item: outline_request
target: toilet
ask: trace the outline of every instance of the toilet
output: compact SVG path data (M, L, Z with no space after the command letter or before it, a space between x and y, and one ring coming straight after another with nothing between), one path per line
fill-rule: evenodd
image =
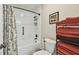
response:
M55 41L51 39L46 38L44 44L44 50L36 51L38 52L33 53L33 55L52 55L54 53L56 44L56 41Z

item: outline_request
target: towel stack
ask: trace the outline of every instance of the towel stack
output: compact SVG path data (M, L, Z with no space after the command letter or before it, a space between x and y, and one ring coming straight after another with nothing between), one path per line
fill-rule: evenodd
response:
M66 20L62 21L57 23L57 24L58 29L57 27L57 41L58 39L57 46L57 53L63 55L79 55L79 27L77 28L75 28L71 27L73 28L69 27L63 27L64 26L79 26L79 17L69 17L71 18L66 18ZM58 26L61 26L63 26L61 27L59 27Z

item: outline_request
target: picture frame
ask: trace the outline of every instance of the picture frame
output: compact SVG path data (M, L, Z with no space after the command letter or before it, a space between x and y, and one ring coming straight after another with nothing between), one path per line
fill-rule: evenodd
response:
M59 12L56 12L49 15L49 24L54 24L59 21Z

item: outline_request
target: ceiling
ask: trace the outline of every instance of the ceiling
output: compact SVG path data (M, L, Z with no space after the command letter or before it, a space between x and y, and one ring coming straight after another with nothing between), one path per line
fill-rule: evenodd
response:
M41 4L10 4L13 6L19 7L31 10L35 10L41 6Z

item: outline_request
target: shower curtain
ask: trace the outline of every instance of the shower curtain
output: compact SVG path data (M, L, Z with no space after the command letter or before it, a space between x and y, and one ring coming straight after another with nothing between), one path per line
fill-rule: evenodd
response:
M16 30L16 24L13 10L13 7L9 5L3 5L3 14L4 22L3 20L4 24L3 26L4 26L3 30L4 28L3 33L4 31L3 36L3 44L6 45L6 48L3 49L3 54L8 55L16 55L18 53L17 50L17 43Z

